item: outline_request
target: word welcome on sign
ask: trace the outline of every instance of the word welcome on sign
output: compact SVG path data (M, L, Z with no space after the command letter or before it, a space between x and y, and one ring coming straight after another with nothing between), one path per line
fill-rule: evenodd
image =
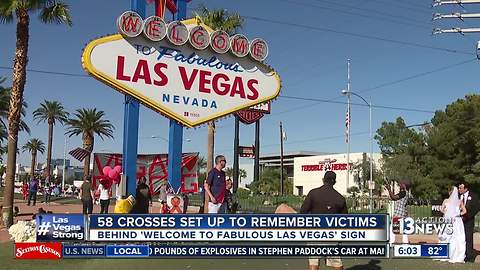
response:
M250 42L243 34L237 34L231 37L223 30L213 31L211 35L204 26L198 25L189 30L186 25L179 21L172 21L167 25L161 17L155 16L151 16L144 21L140 15L133 11L125 11L117 20L117 26L119 33L127 37L137 37L143 32L148 39L155 42L164 39L166 36L173 45L181 46L189 41L192 47L199 50L205 49L210 45L213 50L220 54L226 53L230 50L236 57L245 57L248 53L254 59L258 61L264 61L268 54L268 45L262 38L255 38Z

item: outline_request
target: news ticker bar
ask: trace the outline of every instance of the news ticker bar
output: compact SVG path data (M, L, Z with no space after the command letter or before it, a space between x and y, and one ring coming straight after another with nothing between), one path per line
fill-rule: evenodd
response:
M394 245L393 255L394 257L409 258L448 258L449 254L449 244L403 244L401 245Z
M355 241L384 242L388 240L387 225L388 221L387 216L382 214L330 215L302 215L298 214L284 215L267 214L263 215L208 215L202 214L168 215L94 215L85 216L80 214L46 214L37 216L37 241L41 242L56 241L64 242L69 241L99 241L103 242L126 241L172 242L178 241L264 241L289 242L293 241L312 242L342 242Z
M244 257L254 258L261 257L266 257L270 258L275 257L322 257L326 256L383 258L388 257L388 249L387 245L325 245L318 246L312 245L303 246L297 245L210 245L68 245L64 244L62 250L63 258L106 257L104 258L117 257L142 258L146 257L153 258L200 258L223 257L235 258Z
M166 244L135 245L123 244L76 244L56 242L37 242L33 243L15 243L15 259L45 259L78 258L111 258L115 257L122 258L213 258L217 257L230 258L273 258L280 257L299 258L326 257L363 258L390 258L389 246L385 243L381 244L337 244L333 245L309 243L302 245L259 245L255 244L239 245L214 245L202 244L188 245ZM406 244L402 245L395 245L393 249L393 258L448 258L448 244Z

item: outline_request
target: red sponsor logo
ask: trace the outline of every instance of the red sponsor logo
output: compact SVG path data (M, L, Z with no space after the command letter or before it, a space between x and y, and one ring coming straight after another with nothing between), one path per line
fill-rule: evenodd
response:
M319 164L311 165L302 165L301 168L302 171L343 171L348 169L347 163L334 163L335 161L331 162L320 162ZM352 163L350 163L350 166L352 166Z
M15 258L18 259L60 259L62 256L62 244L53 242L51 243L15 243Z
M245 110L237 111L236 114L241 122L248 125L249 124L255 123L257 120L261 119L264 115L264 113L258 111L247 109Z

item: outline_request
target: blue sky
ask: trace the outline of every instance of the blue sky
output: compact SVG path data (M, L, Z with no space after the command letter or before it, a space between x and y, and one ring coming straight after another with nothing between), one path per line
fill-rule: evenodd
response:
M345 100L339 92L346 87L346 60L352 59L352 89L374 104L434 111L470 93L478 93L478 62L474 61L393 84L389 83L475 58L475 46L478 35L443 34L431 35L434 27L475 26L475 21L446 20L431 22L432 13L462 11L462 7L444 6L431 9L431 0L261 0L232 1L226 0L194 1L189 4L188 15L202 3L209 8L221 8L237 12L246 17L242 31L248 38L263 37L269 44L268 63L278 71L283 82L281 95L307 98ZM44 25L32 14L30 30L29 69L86 75L80 61L83 46L92 39L116 32L115 19L130 6L130 0L66 1L71 7L74 26ZM261 154L279 152L279 121L283 122L287 137L285 152L304 150L342 153L346 151L344 134L345 104L317 103L280 97L272 104L272 114L263 118L261 125ZM26 119L32 130L31 136L47 141L47 125L33 123L32 113L43 100L58 100L71 112L79 108L97 108L104 111L116 128L115 139L95 140L95 151L121 151L123 128L123 95L92 78L84 76L66 76L28 72L25 90L25 98L29 105ZM168 120L143 106L140 111L139 153L167 152L168 143L154 136L168 137ZM368 151L368 107L354 106L352 110L352 133L365 133L352 137L351 149L355 152ZM430 120L432 113L391 110L376 108L373 112L373 129L377 129L383 121L391 121L401 115L408 124L415 124ZM223 153L232 162L234 118L227 118L217 122L216 153ZM15 24L1 25L0 67L11 67L15 48ZM185 129L184 138L189 139L184 145L184 151L196 151L206 153L207 132L206 125L195 129ZM53 154L55 158L63 158L64 128L57 124L55 131ZM254 126L241 125L240 140L242 145L254 144ZM81 136L68 139L69 150L81 145ZM30 164L29 153L21 153L18 160L23 164ZM2 68L0 77L7 77L10 84L11 70ZM21 132L19 145L23 145L30 136ZM478 8L465 5L465 12L478 12L480 4ZM147 13L153 14L153 6L149 6ZM383 84L387 86L365 91ZM444 49L457 50L458 54ZM417 44L413 46L400 43Z

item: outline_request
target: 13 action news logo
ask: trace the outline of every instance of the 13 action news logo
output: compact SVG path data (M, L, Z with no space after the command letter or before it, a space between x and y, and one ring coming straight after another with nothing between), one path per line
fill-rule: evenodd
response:
M394 217L392 221L393 231L396 234L405 234L409 235L416 234L432 235L449 234L447 235L453 234L453 221L449 219L441 217L415 218L408 217L404 218Z
M15 243L15 258L18 259L60 259L62 256L62 243Z

